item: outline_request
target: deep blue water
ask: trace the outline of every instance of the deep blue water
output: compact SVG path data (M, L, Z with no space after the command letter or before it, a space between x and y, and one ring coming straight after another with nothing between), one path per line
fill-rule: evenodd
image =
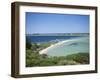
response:
M39 43L50 42L54 41L52 42L56 41L55 42L64 40L77 38L80 36L26 36L26 38L27 38L29 42L34 43Z

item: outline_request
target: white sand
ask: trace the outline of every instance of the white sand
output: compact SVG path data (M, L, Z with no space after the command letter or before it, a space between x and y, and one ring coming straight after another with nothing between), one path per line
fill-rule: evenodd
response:
M73 39L71 40L66 40L59 42L55 44L53 44L50 46L40 51L39 50L39 54L46 54L48 50L53 48L57 46L60 46L61 44L65 44L64 43L73 41ZM75 39L74 38L74 40L75 40Z

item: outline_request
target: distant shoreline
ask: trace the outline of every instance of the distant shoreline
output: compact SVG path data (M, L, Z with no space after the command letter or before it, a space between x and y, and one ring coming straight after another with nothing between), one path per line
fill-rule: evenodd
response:
M90 34L88 33L37 33L33 34L26 34L26 36L88 36Z

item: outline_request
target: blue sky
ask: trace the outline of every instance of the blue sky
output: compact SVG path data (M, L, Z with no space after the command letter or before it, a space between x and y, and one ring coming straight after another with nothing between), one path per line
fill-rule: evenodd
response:
M40 13L26 12L26 32L27 34L42 33L89 33L89 15L82 15L66 14L56 14L44 13Z

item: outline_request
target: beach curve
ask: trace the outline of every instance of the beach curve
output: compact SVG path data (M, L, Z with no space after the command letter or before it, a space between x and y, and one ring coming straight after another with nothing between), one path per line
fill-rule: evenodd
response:
M57 46L59 46L67 42L70 42L80 40L78 39L70 39L72 40L67 40L61 41L55 44L53 44L50 46L40 51L39 50L39 54L47 54L48 50L53 48Z

